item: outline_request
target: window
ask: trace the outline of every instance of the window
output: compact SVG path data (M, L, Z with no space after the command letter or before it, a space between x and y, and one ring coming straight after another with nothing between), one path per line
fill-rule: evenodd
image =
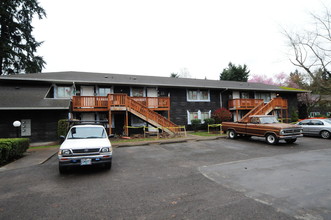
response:
M134 97L144 97L144 88L139 88L135 87L137 88L132 88L131 92L131 96Z
M324 123L322 121L318 120L312 120L311 123L312 121L312 125L324 125Z
M198 114L198 112L189 112L189 124L191 124L191 121L194 119L199 119Z
M250 97L248 92L240 92L240 98L245 99L249 99L249 97Z
M209 90L201 90L197 89L199 90L187 90L187 101L210 101Z
M266 102L269 102L271 99L271 94L269 93L256 93L255 98L258 99L263 99L265 103Z
M310 112L309 116L312 117L316 117L320 115L320 112Z
M58 86L56 90L56 98L71 98L72 94L73 90L72 92L72 87L68 86Z
M208 112L201 112L201 118L200 118L203 123L205 119L209 119L210 117L210 113Z
M187 111L187 123L190 124L191 124L191 120L196 119L200 119L202 124L203 122L204 124L204 120L210 118L211 116L211 110L206 112L201 112L199 109L197 112L193 112Z
M99 96L106 96L111 93L111 88L99 88Z
M300 122L299 121L299 125L309 125L310 124L310 120L304 120Z

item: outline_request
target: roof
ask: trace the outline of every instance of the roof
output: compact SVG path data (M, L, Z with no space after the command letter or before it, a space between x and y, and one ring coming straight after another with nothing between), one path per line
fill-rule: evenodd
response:
M197 88L220 89L251 90L285 92L308 92L304 90L291 90L277 86L258 83L253 83L233 81L209 80L186 78L160 77L156 76L133 75L87 72L75 72L69 71L67 72L52 72L46 73L24 74L0 76L0 80L16 80L45 82L63 84L70 84L74 83L81 84L96 84L119 85L142 86L153 86L174 87Z
M57 109L55 110L62 109L69 109L70 99L56 99L44 98L50 88L50 85L41 85L37 87L32 85L17 85L19 84L11 85L7 85L0 84L0 110L13 110L17 109L22 110L34 110L36 109L41 110L46 109L44 110Z

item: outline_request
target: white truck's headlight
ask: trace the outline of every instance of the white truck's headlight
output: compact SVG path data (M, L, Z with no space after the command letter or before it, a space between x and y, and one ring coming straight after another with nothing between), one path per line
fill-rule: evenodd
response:
M69 149L63 149L65 150L61 150L61 155L70 155L71 153Z
M102 153L110 152L112 150L108 147L103 147L101 150Z

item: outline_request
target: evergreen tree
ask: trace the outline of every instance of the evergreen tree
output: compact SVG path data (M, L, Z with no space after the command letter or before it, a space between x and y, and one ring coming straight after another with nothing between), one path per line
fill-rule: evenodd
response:
M228 64L228 68L223 69L223 71L220 75L220 80L224 80L237 81L247 82L249 76L249 72L251 71L248 70L246 65L242 66L241 65L237 66L233 64L231 62Z
M43 43L36 41L32 34L33 28L31 24L34 15L38 15L39 20L46 16L45 10L39 6L37 0L1 0L0 3L0 75L41 72L41 71L45 64L45 62L41 56L35 55L37 48Z

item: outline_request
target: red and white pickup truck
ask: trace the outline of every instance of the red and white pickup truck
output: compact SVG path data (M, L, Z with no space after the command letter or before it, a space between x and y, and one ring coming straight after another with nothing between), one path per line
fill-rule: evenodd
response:
M269 115L254 115L249 117L249 122L222 122L222 129L227 132L228 138L235 139L238 135L243 136L250 137L252 136L265 137L268 144L277 144L280 140L284 140L288 143L294 143L298 137L302 137L302 128L301 126L283 123L279 123L275 116Z

